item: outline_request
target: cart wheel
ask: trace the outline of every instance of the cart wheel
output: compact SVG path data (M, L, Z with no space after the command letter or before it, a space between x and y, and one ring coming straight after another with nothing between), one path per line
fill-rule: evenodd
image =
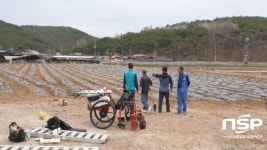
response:
M131 109L130 105L126 104L128 105L125 105L124 109L125 113L125 117L126 121L130 121L131 117Z
M136 120L132 120L134 121L131 121L131 128L133 129L137 129L138 127L138 122Z
M142 119L142 120L139 121L139 126L141 130L146 128L146 121Z
M116 111L114 107L109 101L104 100L100 100L96 102L95 102L92 107L90 111L90 119L93 125L97 128L101 129L105 129L111 126L113 123L115 119L116 113Z

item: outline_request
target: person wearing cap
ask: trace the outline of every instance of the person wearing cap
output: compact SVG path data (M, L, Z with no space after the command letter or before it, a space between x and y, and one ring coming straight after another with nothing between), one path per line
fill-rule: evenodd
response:
M151 106L149 106L148 101L148 94L150 90L150 86L152 86L152 82L149 76L147 76L146 71L147 70L142 70L142 76L140 80L141 94L141 99L143 106L143 112L151 112Z
M178 69L177 84L177 103L178 107L177 110L177 114L181 114L183 112L184 116L186 114L187 108L187 92L190 85L190 80L188 75L185 71L184 73L184 67L180 66Z

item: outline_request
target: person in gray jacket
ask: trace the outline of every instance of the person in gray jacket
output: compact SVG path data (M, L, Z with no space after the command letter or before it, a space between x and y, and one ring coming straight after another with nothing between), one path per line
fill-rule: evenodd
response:
M144 114L146 112L151 112L151 106L149 106L148 101L148 94L150 91L150 86L152 86L152 82L149 76L147 75L146 70L142 70L142 75L143 75L140 80L141 94L141 99L143 106L143 110Z
M170 96L169 91L173 89L173 82L171 77L167 72L168 68L167 67L163 67L162 70L162 74L154 74L151 76L158 78L159 78L160 83L159 92L159 101L158 110L160 114L162 111L162 103L164 96L166 99L166 111L169 112L170 112L170 109L169 94Z

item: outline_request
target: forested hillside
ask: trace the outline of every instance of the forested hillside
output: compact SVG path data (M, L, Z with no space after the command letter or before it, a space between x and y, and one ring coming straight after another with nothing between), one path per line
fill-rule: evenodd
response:
M171 58L175 61L214 61L216 57L216 61L242 61L246 52L245 47L247 47L249 57L251 61L267 61L267 18L263 17L227 17L225 18L218 18L214 20L199 20L191 22L185 22L153 28L151 27L145 27L138 33L129 32L115 37L106 37L98 39L78 30L69 27L35 26L17 26L0 20L0 49L6 49L10 50L12 45L13 51L18 52L27 49L33 49L47 53L50 46L51 52L55 53L60 51L62 45L63 54L69 54L73 52L80 52L86 55L94 55L95 53L101 55L107 55L108 49L110 55L118 54L119 55L130 56L136 53L143 53L153 57L155 52L157 58ZM96 52L94 48L96 40Z
M22 26L23 29L27 30L39 35L39 37L40 37L49 43L52 43L55 49L59 50L60 49L62 44L62 50L63 48L65 54L72 52L72 49L76 48L80 48L84 47L90 42L96 41L95 40L96 38L81 31L70 27L62 27L44 26Z
M93 40L97 39L85 33L73 28L67 27L63 27L41 26L19 26L4 22L5 21L0 21L0 49L5 49L10 50L11 48L16 52L20 52L27 49L32 49L37 50L41 52L47 53L49 48L51 49L51 52L60 52L62 44L62 49L65 54L69 54L73 48L78 48L83 47Z
M145 27L140 33L134 33L130 32L113 38L107 37L101 39L97 41L97 50L99 50L101 55L105 55L108 48L111 54L117 53L127 55L131 55L135 53L143 53L152 56L155 49L157 58L166 58L168 57L178 61L213 61L215 58L215 53L217 61L242 61L246 52L245 49L245 44L247 44L250 61L267 61L267 18L261 17L232 17L230 18L218 18L214 20L199 20L192 22L185 22L158 28ZM89 43L86 47L77 49L74 51L89 53L93 54L93 43ZM245 41L248 37L250 41Z

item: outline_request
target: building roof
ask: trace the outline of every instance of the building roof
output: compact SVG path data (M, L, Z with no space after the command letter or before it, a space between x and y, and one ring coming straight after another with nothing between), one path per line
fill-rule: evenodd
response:
M66 55L62 55L58 56L52 56L53 59L57 59L68 60L82 60L95 59L95 56L80 56Z
M131 58L141 58L147 56L144 54L135 54L131 56L133 57Z
M0 53L6 53L8 51L6 50L0 50Z

